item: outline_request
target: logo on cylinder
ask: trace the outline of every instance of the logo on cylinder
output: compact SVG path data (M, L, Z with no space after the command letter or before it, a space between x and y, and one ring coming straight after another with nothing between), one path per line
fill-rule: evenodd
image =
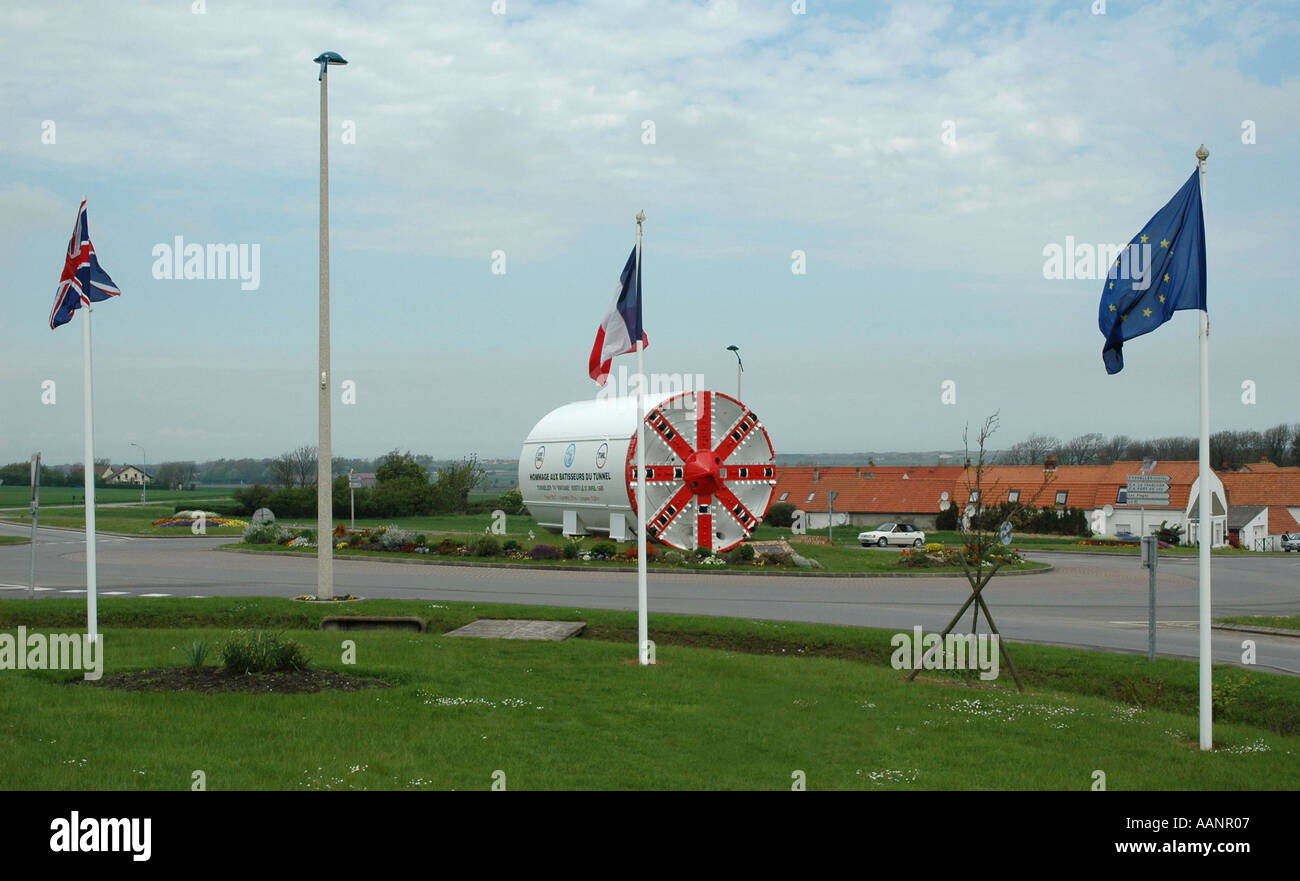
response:
M565 451L563 460L565 469L572 468L576 453L576 443L570 443Z
M603 443L597 448L595 460L597 468L600 469L604 469L607 461L608 451L608 443Z
M535 454L534 461L534 465L535 469L540 469L544 463L545 453L545 446L539 446Z

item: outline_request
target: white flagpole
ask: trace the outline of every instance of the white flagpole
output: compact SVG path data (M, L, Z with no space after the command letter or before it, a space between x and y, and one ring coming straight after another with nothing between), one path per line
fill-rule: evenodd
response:
M1212 750L1212 657L1211 634L1211 564L1210 551L1213 538L1213 520L1209 442L1209 390L1208 345L1209 327L1208 310L1201 310L1199 314L1200 411L1199 462L1199 734L1200 750ZM1202 144L1195 154L1198 161L1203 217L1204 213L1207 148Z
M92 642L97 641L97 586L95 499L94 491L95 471L93 444L93 401L91 331L90 326L91 308L89 303L83 303L82 307L84 390L85 525L86 545L87 621L87 635Z
M646 378L643 367L643 338L638 334L636 345L639 379L637 405L637 451L638 563L638 630L639 664L650 665L647 614L646 506L645 475L645 429L644 419ZM645 218L644 211L639 211L636 217L637 225L636 252L637 309L643 314L643 292L641 288L641 269L642 225Z

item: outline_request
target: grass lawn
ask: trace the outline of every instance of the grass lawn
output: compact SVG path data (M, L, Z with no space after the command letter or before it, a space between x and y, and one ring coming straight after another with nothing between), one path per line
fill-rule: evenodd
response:
M31 540L25 537L13 536L0 536L0 545L7 544L27 543Z
M148 491L149 501L168 501L173 505L181 500L212 501L230 498L230 489L199 488L191 491L162 490L150 487ZM43 486L40 491L41 506L84 503L85 496L83 487ZM27 509L30 504L30 488L25 484L0 485L0 508L13 507ZM140 501L140 487L115 487L111 488L96 488L96 503L135 502Z
M176 502L167 502L157 505L122 507L108 507L96 505L96 528L98 532L153 536L191 536L191 529L184 527L168 527L154 526L153 521L173 516ZM41 511L39 518L39 526L70 528L85 530L85 509L52 509ZM219 527L209 523L206 534L239 536L242 532L242 527ZM7 517L10 521L30 524L30 515L19 517Z
M1220 677L1240 675L1247 684L1216 724L1217 750L1206 755L1194 749L1196 669L1193 663L1035 646L1010 647L1031 689L1023 696L1005 688L970 688L941 672L909 684L887 662L889 633L867 629L664 615L650 619L659 665L648 669L632 665L634 613L385 600L325 608L277 599L213 598L207 600L106 598L99 603L108 672L183 665L180 647L196 638L219 644L233 627L274 627L300 641L322 669L386 679L391 689L297 695L128 692L70 683L68 672L6 672L0 676L0 789L188 789L193 771L203 770L210 789L487 789L499 769L512 789L637 788L788 789L796 769L813 789L1088 789L1095 769L1106 771L1108 789L1300 789L1300 679L1243 671L1217 671ZM588 634L563 643L450 639L439 634L481 616L586 619ZM73 629L85 613L77 600L0 601L0 628ZM416 614L431 621L430 633L320 632L310 628L324 614ZM356 665L341 663L341 641L356 642Z
M960 567L940 567L924 569L911 569L897 565L897 552L878 552L839 546L795 546L795 550L821 564L821 570L812 570L790 567L768 568L737 564L724 566L657 562L651 557L650 568L685 569L716 572L725 570L730 571L786 573L816 571L835 573L893 573L909 576L961 573ZM435 554L422 555L385 551L342 548L334 550L336 558L361 557L391 560L395 558L421 563L434 564L450 560L507 565L533 565L578 566L594 568L633 567L634 563L626 561L582 560L513 560L507 557L448 557ZM316 548L245 544L241 542L224 547L257 552L290 552L316 555ZM1014 566L1003 567L1003 571L1024 571L1048 568L1046 563L1026 561ZM549 543L553 545L563 543L543 535L535 541L522 540L520 545L526 549L536 544ZM587 538L582 541L582 548L588 549L601 539ZM477 536L473 534L463 534L457 537L471 540ZM431 544L436 546L439 536L433 536ZM619 548L626 548L634 543L621 543Z
M1271 627L1300 631L1300 615L1293 616L1241 616L1216 619L1222 623Z

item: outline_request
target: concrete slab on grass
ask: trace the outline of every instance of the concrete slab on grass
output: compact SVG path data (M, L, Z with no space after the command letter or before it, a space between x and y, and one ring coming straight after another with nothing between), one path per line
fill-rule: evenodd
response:
M586 627L586 621L555 621L512 619L480 619L444 635L455 637L471 637L495 639L520 639L562 641L577 635Z

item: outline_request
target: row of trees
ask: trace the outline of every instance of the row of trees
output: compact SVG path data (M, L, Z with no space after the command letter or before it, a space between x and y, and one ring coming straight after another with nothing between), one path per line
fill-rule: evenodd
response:
M470 510L469 494L482 482L485 472L473 457L440 469L436 480L430 480L428 470L415 455L393 450L382 459L376 470L376 486L350 490L346 475L335 478L332 487L334 517L346 517L354 500L356 516L364 518L419 516L447 513L464 513ZM237 505L232 513L251 514L262 506L271 509L277 517L305 517L315 515L317 508L315 481L315 448L302 447L282 457L285 481L276 488L259 483L233 492Z
M1110 464L1116 461L1152 459L1161 460L1196 460L1199 455L1199 440L1194 436L1175 436L1151 439L1134 439L1124 435L1117 435L1107 438L1099 433L1083 434L1064 442L1053 436L1035 433L1001 453L999 464L1040 465L1050 456L1054 456L1060 465ZM1212 434L1210 440L1210 458L1212 467L1233 469L1265 459L1280 465L1300 465L1300 423L1288 424L1282 423L1263 431L1247 430L1224 430Z

